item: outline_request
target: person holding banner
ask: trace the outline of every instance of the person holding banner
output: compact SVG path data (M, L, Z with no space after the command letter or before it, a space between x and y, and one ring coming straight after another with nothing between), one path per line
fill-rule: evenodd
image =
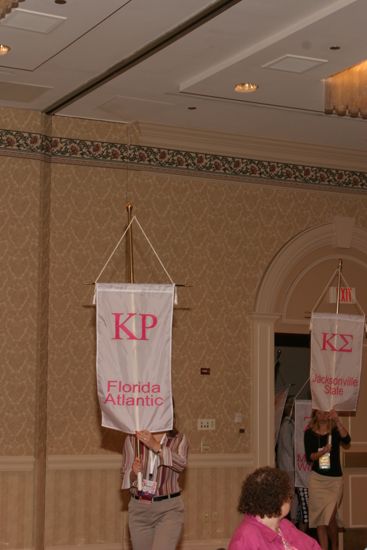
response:
M186 436L174 429L169 432L153 434L146 430L138 431L135 436L129 435L125 438L121 471L123 479L122 484L122 489L130 489L131 498L128 506L129 522L129 527L133 550L175 550L181 534L184 520L184 508L178 481L179 475L185 468L187 463L188 445ZM137 478L141 471L143 479L142 490L138 491ZM139 448L139 457L137 457L137 444Z
M340 445L345 446L349 445L351 438L335 410L328 412L313 409L310 423L304 435L305 452L307 460L313 464L309 480L309 526L317 528L318 539L323 550L328 550L329 538L332 550L338 550L338 536L337 513L342 498L343 486L343 481L340 457Z
M292 494L292 488L287 472L267 466L256 470L246 478L243 484L239 503L238 510L245 514L244 519L234 533L227 550L321 550L316 540L296 528L293 523L285 519L290 509Z

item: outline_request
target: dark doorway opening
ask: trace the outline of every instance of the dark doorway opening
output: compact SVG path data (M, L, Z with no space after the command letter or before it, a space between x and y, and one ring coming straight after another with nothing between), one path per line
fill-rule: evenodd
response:
M276 393L283 388L289 386L289 396L301 399L310 399L310 394L309 383L306 383L309 377L310 363L310 334L280 333L275 333L275 391Z

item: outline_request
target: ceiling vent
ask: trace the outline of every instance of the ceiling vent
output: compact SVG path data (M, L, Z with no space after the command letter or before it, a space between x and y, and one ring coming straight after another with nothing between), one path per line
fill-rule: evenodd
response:
M281 57L262 65L263 68L267 68L277 70L290 72L301 73L305 72L315 67L328 62L328 60L287 54L287 55Z
M21 9L15 9L1 22L1 26L5 26L39 33L48 34L64 22L67 18L49 14Z

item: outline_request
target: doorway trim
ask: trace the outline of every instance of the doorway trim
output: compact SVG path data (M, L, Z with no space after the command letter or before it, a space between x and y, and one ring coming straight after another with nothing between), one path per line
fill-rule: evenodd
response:
M340 248L344 249L353 248L367 255L367 231L355 227L353 218L338 216L330 223L307 229L289 240L278 252L269 264L259 285L256 297L254 311L251 317L251 329L252 339L251 343L252 375L252 447L254 454L256 466L269 465L274 465L274 329L276 321L281 318L281 313L276 310L277 301L291 271L295 270L303 258L323 248L335 249Z

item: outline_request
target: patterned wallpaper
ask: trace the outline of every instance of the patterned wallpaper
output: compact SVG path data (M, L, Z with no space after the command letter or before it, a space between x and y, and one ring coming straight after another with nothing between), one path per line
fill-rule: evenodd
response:
M1 156L0 247L0 279L1 283L0 306L1 343L0 347L1 362L0 379L1 389L0 412L2 420L0 426L0 445L2 454L33 454L35 422L35 408L37 360L36 343L37 339L38 291L38 273L39 247L38 232L40 200L39 192L40 180L40 171L39 162Z
M126 223L126 202L132 200L135 213L175 282L191 285L180 290L180 308L174 314L173 381L179 426L189 435L192 452L199 452L203 443L212 452L250 452L250 352L249 316L253 310L256 289L269 262L284 243L305 228L331 221L336 214L355 217L357 226L366 227L367 189L366 173L295 165L135 145L129 146L107 140L116 133L116 125L102 127L103 142L96 138L100 124L80 122L82 140L76 137L76 122L71 123L71 137L67 137L68 121L55 121L53 129L63 127L62 137L51 136L49 120L35 123L34 131L23 120L4 127L4 119L0 116L0 159L2 170L2 247L3 315L5 368L3 372L3 412L11 422L1 424L0 437L3 454L33 454L35 425L44 427L43 440L49 454L94 454L121 449L121 434L100 428L95 383L95 313L91 305L92 287L83 283L94 280L123 231ZM137 228L134 232L137 281L167 281ZM126 280L125 251L123 245L103 275L103 281ZM37 352L47 341L39 314L48 303L48 358L38 363ZM203 437L195 428L198 417L216 418L218 430ZM241 436L233 420L237 411L244 415L247 432ZM45 408L43 415L35 412L40 390ZM200 367L211 367L211 376L200 376ZM37 291L41 280L46 286L49 279L46 295ZM49 180L49 195L40 192ZM21 330L19 326L19 310L23 311ZM46 240L44 230L45 222L48 232Z
M203 441L211 452L249 452L249 433L241 437L233 420L235 412L243 412L248 429L250 409L249 315L252 311L256 289L265 268L281 245L304 228L330 221L334 214L354 215L357 208L362 221L367 203L350 196L314 192L207 179L182 175L132 171L128 173L107 168L54 164L52 179L50 329L49 393L54 397L49 402L49 427L48 444L50 453L88 453L120 448L120 434L102 433L98 427L98 409L95 399L95 375L94 310L81 306L90 303L92 288L83 286L83 282L93 280L99 272L111 250L122 234L126 219L125 206L128 199L134 203L134 210L174 280L192 286L180 290L180 305L189 309L176 310L174 322L173 382L180 426L189 434L192 452L200 450L201 436L196 430L196 418L217 418L217 432L205 435ZM136 228L134 232L137 281L167 281ZM103 281L126 280L124 247L104 273ZM200 367L211 367L210 377L200 375Z

